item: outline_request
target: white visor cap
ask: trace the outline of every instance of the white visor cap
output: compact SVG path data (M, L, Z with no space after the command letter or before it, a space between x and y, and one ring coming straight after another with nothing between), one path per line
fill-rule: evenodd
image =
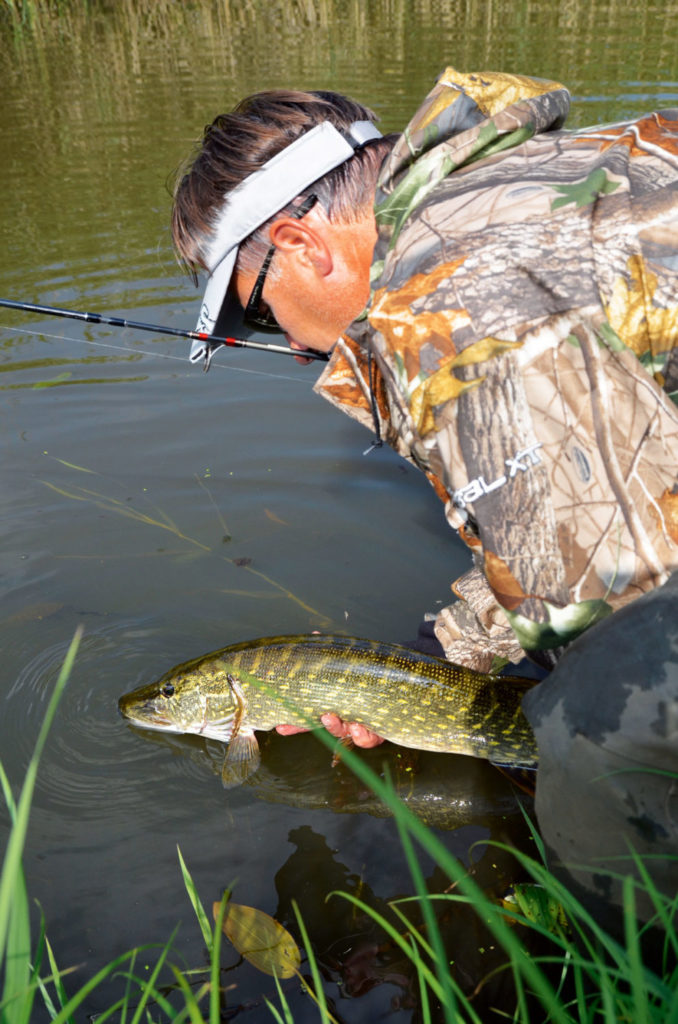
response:
M241 242L276 213L281 210L310 185L353 156L356 150L370 140L380 138L381 134L371 121L357 121L352 123L347 133L343 134L326 120L304 134L246 178L229 195L213 223L213 233L203 255L209 272L196 331L212 335L223 306ZM197 340L191 344L190 362L198 362L208 355L209 341Z

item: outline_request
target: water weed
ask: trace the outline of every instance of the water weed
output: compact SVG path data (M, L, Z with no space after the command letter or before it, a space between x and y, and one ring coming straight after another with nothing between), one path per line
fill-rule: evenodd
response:
M61 486L51 481L41 480L41 484L57 494L72 501L85 502L108 513L121 516L150 527L168 532L186 545L198 552L214 553L214 548L196 538L185 534L171 516L150 502L146 494L143 499L152 511L144 511L130 503L95 490L77 485ZM283 584L251 565L251 559L246 557L229 557L219 552L218 558L263 583L267 589L257 592L223 588L222 593L239 594L251 597L283 598L291 602L307 613L315 625L325 628L330 624L330 619L319 610L314 608ZM196 474L196 482L207 494L222 530L220 544L232 539L224 518L210 491ZM61 459L56 459L65 467L81 473L95 472Z

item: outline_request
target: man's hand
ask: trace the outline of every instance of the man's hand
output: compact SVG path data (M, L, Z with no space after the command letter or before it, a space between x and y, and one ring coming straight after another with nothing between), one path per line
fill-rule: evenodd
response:
M308 350L308 346L303 345L293 339L287 334L284 334L290 348L301 351ZM313 362L313 359L301 355L293 357L298 364L307 364Z
M356 746L364 748L372 748L385 741L360 723L354 722L346 722L333 713L328 713L321 716L321 722L331 735L339 739L350 738ZM276 727L276 731L281 735L287 736L309 731L305 728L291 725L281 725Z

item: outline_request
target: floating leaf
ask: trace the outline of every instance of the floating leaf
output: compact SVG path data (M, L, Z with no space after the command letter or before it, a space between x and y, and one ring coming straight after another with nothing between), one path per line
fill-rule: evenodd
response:
M292 977L298 971L301 961L299 948L289 932L273 918L267 914L253 907L229 903L223 925L223 931L238 952L255 967L265 973L282 978ZM213 913L216 920L221 904L216 901L213 905Z

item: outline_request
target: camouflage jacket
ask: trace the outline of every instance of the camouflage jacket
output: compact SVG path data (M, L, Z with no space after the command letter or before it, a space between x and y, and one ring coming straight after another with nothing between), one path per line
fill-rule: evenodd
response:
M375 202L378 236L372 270L372 295L365 314L339 342L316 387L322 395L373 430L375 417L383 438L424 472L445 504L447 518L473 551L474 567L451 586L459 600L439 614L435 630L449 658L486 670L497 656L515 661L526 651L545 665L553 664L565 644L599 618L663 582L678 565L678 223L678 110L666 110L632 122L571 131L562 128L570 104L567 91L556 83L494 73L462 74L446 69L381 168Z

